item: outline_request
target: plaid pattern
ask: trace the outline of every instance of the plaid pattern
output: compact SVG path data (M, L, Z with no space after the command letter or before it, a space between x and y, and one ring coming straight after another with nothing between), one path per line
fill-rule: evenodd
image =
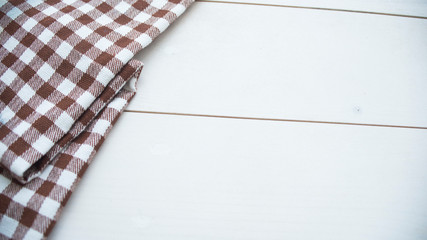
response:
M135 92L136 80L142 67L142 63L131 58L149 44L177 18L191 4L192 0L128 0L124 1L112 0L107 1L93 0L46 0L20 0L0 1L0 186L0 238L27 239L41 239L49 234L72 191L114 123Z

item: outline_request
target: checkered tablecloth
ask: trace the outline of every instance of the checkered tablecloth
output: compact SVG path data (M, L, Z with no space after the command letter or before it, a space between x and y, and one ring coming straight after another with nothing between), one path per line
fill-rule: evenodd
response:
M139 51L148 45L180 15L186 10L193 0L139 0L111 1L89 0L44 1L38 0L0 1L0 193L0 239L39 239L47 237L73 190L118 117L135 93L137 80L143 64L132 57Z

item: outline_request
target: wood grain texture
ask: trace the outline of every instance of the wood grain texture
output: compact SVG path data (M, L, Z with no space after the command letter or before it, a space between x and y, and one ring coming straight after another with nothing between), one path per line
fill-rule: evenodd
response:
M180 20L137 57L146 63L139 85L139 93L129 106L130 110L186 113L286 119L427 127L427 99L424 94L427 90L427 20L352 13L244 5L197 2Z
M125 113L115 127L64 210L62 218L54 229L50 239L286 239L309 239L420 240L426 237L427 194L425 190L427 182L427 153L425 149L427 141L427 130L275 122Z
M427 235L427 160L427 130L419 129L273 121L262 118L427 127L427 43L427 20L413 18L335 11L235 4L196 2L180 19L137 57L146 63L141 76L138 93L128 109L118 122L73 195L49 239L163 239L207 239L394 240L424 240ZM427 16L425 2L420 0L371 1L299 0L248 0L244 2L341 9L421 16ZM190 115L148 114L137 111L169 112ZM217 118L218 115L238 118ZM241 117L258 119L237 119Z
M295 7L312 8L328 10L349 11L378 14L388 14L401 15L409 17L427 17L427 2L423 0L392 0L394 1L386 0L197 0L201 2L208 2L249 4L264 5L272 5L288 7Z

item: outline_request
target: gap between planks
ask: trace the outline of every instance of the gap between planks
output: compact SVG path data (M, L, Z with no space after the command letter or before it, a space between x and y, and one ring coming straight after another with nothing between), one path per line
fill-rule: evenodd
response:
M325 121L303 120L290 119L272 118L249 117L237 116L214 115L206 114L196 114L186 113L164 112L148 111L128 110L124 110L124 112L150 114L167 115L183 116L198 117L219 118L230 119L252 120L265 121L291 122L305 123L324 124L347 125L353 126L376 127L398 128L413 129L418 129L427 130L427 127L413 126L394 125L374 124L355 123L347 122L335 122Z
M357 13L366 14L381 15L399 17L413 18L422 19L427 19L427 17L421 16L417 16L400 14L386 13L376 12L357 10L337 9L333 8L313 7L304 6L284 5L275 4L263 3L248 3L240 2L228 1L206 0L194 0L197 2L219 3L224 4L231 4L250 5L259 6L280 7L288 8L309 9L316 10L333 11L342 12Z

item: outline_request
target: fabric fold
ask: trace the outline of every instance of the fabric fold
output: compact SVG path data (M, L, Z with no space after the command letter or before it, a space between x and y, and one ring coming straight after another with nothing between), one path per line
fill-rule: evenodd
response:
M40 174L50 161L51 161L55 158L57 154L64 150L86 127L98 116L99 112L105 108L110 101L116 97L116 96L129 80L138 75L142 68L142 63L136 60L132 60L127 63L115 78L111 81L100 95L94 101L88 109L77 120L68 132L57 142L53 146L46 154L25 171L22 178L17 178L21 183L25 183L31 180Z
M114 124L135 93L137 80L143 65L140 61L133 59L134 55L148 45L190 6L193 0L69 0L65 1L51 0L44 1L36 0L23 1L19 0L0 1L0 239L39 239L46 238L56 222L63 207L97 151Z
M0 190L2 190L0 197L0 209L4 211L4 215L0 222L0 233L14 239L43 239L51 232L62 210L72 193L81 178L116 121L135 93L136 92L125 89L120 91L80 134L60 153L51 161L47 164L42 174L36 177L31 181L23 186L21 184L11 180L8 172L0 169ZM138 79L140 67L132 78ZM19 218L19 224L15 221ZM7 235L8 230L11 234ZM2 208L7 205L6 209Z

